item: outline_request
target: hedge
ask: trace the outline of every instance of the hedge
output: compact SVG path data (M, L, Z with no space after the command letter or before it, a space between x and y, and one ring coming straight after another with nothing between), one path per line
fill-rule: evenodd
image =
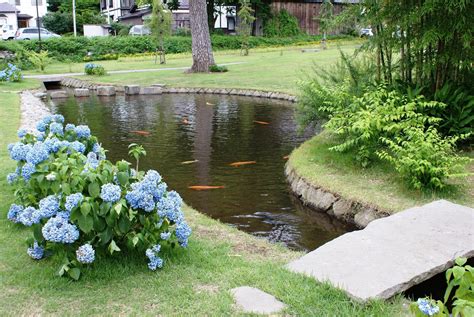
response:
M61 61L69 60L74 61L83 61L88 54L98 58L107 54L115 54L124 55L151 52L155 51L156 45L154 39L149 36L125 36L121 37L96 37L92 38L82 37L69 37L53 38L42 41L42 49L48 51L51 57ZM271 37L251 37L249 43L250 48L295 45L311 42L318 41L322 38L318 36L303 35L289 38ZM191 52L191 37L175 36L171 36L165 40L165 51L168 53L178 53ZM238 36L211 35L213 50L240 49L242 39ZM8 41L0 42L0 51L5 50L13 52L39 50L39 42L35 40L29 41ZM333 36L333 38L347 38L347 35Z

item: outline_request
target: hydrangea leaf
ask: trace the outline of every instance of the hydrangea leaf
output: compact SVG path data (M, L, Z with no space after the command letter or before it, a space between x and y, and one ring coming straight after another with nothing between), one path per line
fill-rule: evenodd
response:
M121 250L116 244L114 240L112 240L108 247L110 254L113 254L115 252L120 252Z
M78 224L80 228L83 232L88 233L92 230L93 226L93 218L89 216L80 215L78 219Z
M100 187L98 183L92 182L91 182L88 187L88 191L91 196L91 197L95 198L99 196L100 192Z
M81 272L79 268L73 268L69 270L68 273L71 278L77 281L80 277Z
M84 202L83 204L82 202L81 208L81 212L83 216L87 216L90 212L91 208L90 204L88 202Z

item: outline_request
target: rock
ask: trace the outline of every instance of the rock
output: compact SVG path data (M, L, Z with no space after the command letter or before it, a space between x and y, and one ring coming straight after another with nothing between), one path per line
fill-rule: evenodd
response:
M354 210L353 202L349 200L345 199L339 199L334 203L332 207L334 215L336 218L346 220L352 220L353 214L355 213Z
M36 92L38 93L34 93L34 97L38 98L43 99L47 97L47 93L41 92Z
M50 92L50 98L55 99L64 98L68 98L68 93L64 90L56 90L58 91L54 91Z
M158 83L156 84L152 84L151 87L156 87L165 88L166 86L166 84L162 84Z
M115 87L113 86L98 86L97 89L97 95L100 96L112 96L116 94Z
M308 275L319 281L327 281L347 292L351 297L363 301L375 298L387 299L444 271L452 265L456 257L474 257L474 209L443 200L439 200L423 206L411 208L388 217L372 221L365 229L344 234L287 265L291 271Z
M316 209L322 211L327 211L337 199L334 195L330 193L319 188L317 189L311 186L309 186L309 188L306 194L306 201Z
M77 97L86 97L90 96L90 93L89 89L77 88L75 89L74 90L74 96Z
M365 228L369 223L378 218L376 209L371 207L365 207L359 212L354 216L354 223L360 228Z
M247 286L243 286L230 290L233 296L237 306L245 313L266 314L274 314L279 312L287 306L285 304L279 301L273 296L256 288L251 287Z
M124 91L125 95L136 95L140 93L140 86L138 85L125 85L124 87Z
M162 88L158 87L144 87L140 88L140 94L145 95L155 95L162 94Z

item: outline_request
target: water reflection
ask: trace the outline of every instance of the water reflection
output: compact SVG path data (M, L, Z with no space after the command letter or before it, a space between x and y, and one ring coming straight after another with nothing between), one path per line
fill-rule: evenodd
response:
M153 168L159 170L171 188L177 190L188 204L211 216L255 235L264 237L275 242L281 242L294 249L312 249L345 232L348 228L324 214L317 214L307 209L289 194L283 172L285 161L283 157L312 134L297 135L294 117L294 107L288 103L245 97L174 94L176 95L97 97L61 100L50 103L54 110L64 115L68 122L88 124L109 151L107 156L113 161L127 158L127 146L131 143L141 143L147 151L147 155L141 162L141 169ZM208 191L193 191L189 189L190 185L225 185L224 189ZM228 164L240 161L256 161L256 164L234 167ZM149 136L133 134L134 129L150 132ZM268 125L255 124L255 121L266 121Z

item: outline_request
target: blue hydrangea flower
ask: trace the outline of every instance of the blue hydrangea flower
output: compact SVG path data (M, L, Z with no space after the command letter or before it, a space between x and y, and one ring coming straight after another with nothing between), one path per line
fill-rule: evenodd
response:
M65 117L59 114L56 114L52 116L52 120L54 120L56 122L60 123L64 123L65 119L63 118Z
M70 148L78 152L83 153L85 152L86 148L84 144L78 141L74 141L69 143Z
M98 167L99 163L99 161L97 157L96 153L92 152L89 152L87 155L86 168L90 168L95 169Z
M88 264L92 263L95 259L95 251L91 245L90 244L86 244L79 247L76 252L76 257L79 262L84 264Z
M163 232L160 234L160 238L164 240L169 240L169 239L171 236L171 232Z
M26 161L35 165L36 165L44 161L49 158L49 153L47 148L42 142L38 142L36 143L35 143L31 150L27 153L26 157Z
M191 234L192 231L185 221L181 221L183 222L178 223L176 227L175 232L177 238L180 245L185 248L188 244L188 239Z
M176 223L181 221L183 219L183 215L181 209L182 203L182 199L178 193L174 191L169 191L167 195L160 200L156 205L160 218L166 218Z
M21 143L19 142L17 143L9 143L7 147L9 153L11 153L12 150L15 145Z
M44 120L37 122L36 129L40 132L45 132L48 127L48 122L47 124Z
M120 186L110 183L101 186L101 191L100 196L104 201L113 203L119 200L121 196L121 190Z
M40 132L42 133L37 133L35 134L37 142L38 141L44 141L45 139L45 133Z
M44 253L44 249L42 246L38 245L38 243L39 242L35 241L33 247L29 247L27 250L27 254L32 258L36 260L41 260L39 259L43 258Z
M34 224L39 223L41 218L40 215L39 211L33 207L29 207L25 208L22 212L18 214L17 218L18 222L19 222L26 226L31 226Z
M19 142L14 144L11 148L10 152L10 156L13 160L20 161L26 161L27 154L29 153L32 148L32 145L28 144L24 144Z
M148 212L152 212L155 208L155 203L160 201L166 191L166 183L160 183L161 177L156 171L150 170L146 174L143 180L132 184L131 187L132 190L127 192L126 198L130 205L135 209L142 209Z
M86 125L80 125L75 127L75 131L77 135L78 138L89 138L91 134L90 128Z
M43 143L49 153L55 153L59 151L62 146L62 141L55 137L51 138L47 138Z
M36 169L34 164L30 163L26 163L22 168L21 173L22 177L27 181L31 178L32 174L36 172Z
M20 214L23 212L24 208L23 206L15 204L12 204L8 212L7 217L9 220L15 223L17 223L19 222L18 218L19 214Z
M49 129L50 127L50 132L54 134L61 135L61 136L64 135L63 126L61 123L53 122L55 123L51 123Z
M60 216L56 216L49 219L43 227L42 230L43 237L47 240L52 242L69 244L75 242L79 237L79 231L75 225L68 222L68 220Z
M77 127L73 124L72 124L68 123L70 124L66 124L65 129L65 131L71 131L75 130L75 127Z
M418 307L422 313L423 311L423 313L428 316L432 316L436 315L439 311L439 307L430 302L428 299L423 298L419 298L417 301Z
M40 200L39 205L39 210L41 218L49 218L55 215L59 209L59 201L57 197L53 195L50 195Z
M160 251L161 247L158 243L157 245L155 245L151 248L147 249L145 253L149 260L148 267L149 269L154 271L158 268L162 268L163 264L163 260L159 257L158 258L157 253Z
M26 137L27 131L24 129L19 129L17 132L17 134L19 138L23 138L25 135Z
M146 174L145 175L144 180L152 182L156 182L157 183L161 182L162 178L160 174L155 170L148 170Z
M75 193L66 197L65 207L67 211L72 211L72 209L79 205L82 202L83 196L81 193Z
M7 180L8 184L12 184L18 177L18 174L16 173L9 173L7 176Z

